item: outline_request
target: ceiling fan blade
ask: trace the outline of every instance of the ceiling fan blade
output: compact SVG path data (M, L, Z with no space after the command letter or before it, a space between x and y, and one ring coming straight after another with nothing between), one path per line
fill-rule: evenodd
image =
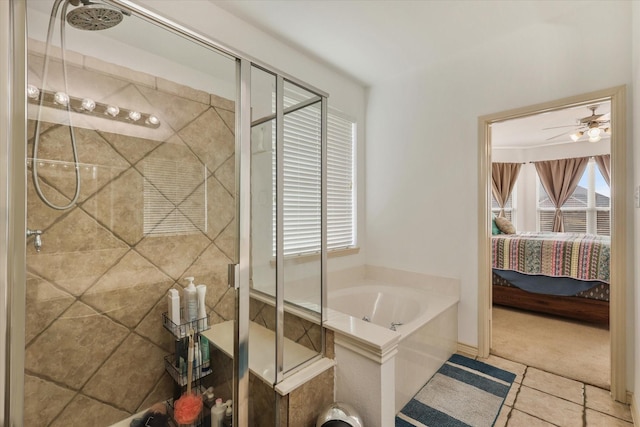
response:
M602 114L593 114L593 115L580 119L580 123L588 123L593 121L597 121L604 115Z
M580 125L573 124L571 125L567 125L551 127L543 128L542 130L558 129L561 128L572 127L576 127L576 128Z
M559 137L564 135L568 135L569 134L568 132L564 132L562 133L557 135L546 139L546 141L548 141Z

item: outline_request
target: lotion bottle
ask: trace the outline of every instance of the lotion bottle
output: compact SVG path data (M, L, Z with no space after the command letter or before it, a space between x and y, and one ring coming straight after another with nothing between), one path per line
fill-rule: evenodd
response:
M194 284L194 277L186 277L185 279L189 281L188 286L183 290L184 308L185 322L192 322L196 320L197 316L197 301L196 288Z
M215 406L211 410L211 427L223 427L223 423L226 411L226 405L223 403L221 398L217 398Z
M206 292L206 286L203 284L201 284L196 287L197 297L197 302L198 312L197 316L198 322L198 327L199 331L203 331L208 329L208 324L207 319L205 302Z

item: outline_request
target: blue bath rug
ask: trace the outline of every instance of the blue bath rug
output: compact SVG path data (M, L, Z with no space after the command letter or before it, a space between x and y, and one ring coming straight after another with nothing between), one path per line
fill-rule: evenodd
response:
M493 426L516 375L490 365L460 355L454 354L434 375L427 383L396 416L395 427L470 427L488 427Z

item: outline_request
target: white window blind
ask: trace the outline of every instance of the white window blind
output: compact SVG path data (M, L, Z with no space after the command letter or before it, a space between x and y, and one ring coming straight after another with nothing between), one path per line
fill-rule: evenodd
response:
M321 231L321 122L320 105L316 104L285 115L284 142L284 225L284 255L315 253L320 251ZM328 250L351 247L355 244L354 222L353 159L355 133L355 123L336 114L329 113L327 124L327 244ZM294 94L286 93L284 99L284 107L287 108L298 103L299 99ZM273 150L272 167L273 174L272 178L275 201L276 164L275 150ZM273 249L275 255L275 203L273 204Z
M504 217L506 218L515 225L514 221L515 217L515 195L517 188L515 185L504 207ZM491 197L491 201L492 205L491 210L496 217L499 216L501 209L492 192Z
M203 165L202 170L195 168L190 164L181 164L171 160L161 159L147 159L144 164L144 170L145 178L143 182L144 207L143 224L143 231L145 235L187 234L207 231L207 221L206 170Z
M564 232L588 233L602 235L610 235L610 206L609 187L600 173L593 159L591 159L577 187L561 208L564 220ZM552 231L555 214L555 207L538 177L538 231Z

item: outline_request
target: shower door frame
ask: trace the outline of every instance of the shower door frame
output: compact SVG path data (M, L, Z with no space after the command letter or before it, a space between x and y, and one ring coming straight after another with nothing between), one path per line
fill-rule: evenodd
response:
M0 378L2 385L0 393L3 403L0 413L0 426L22 426L24 401L25 305L26 259L26 161L26 5L24 1L2 1L0 5L0 63L8 65L0 70L0 290ZM12 143L12 141L23 141L22 145Z
M8 66L0 70L0 378L3 384L0 394L3 404L0 410L0 426L22 427L24 407L24 390L26 254L26 136L27 121L26 79L27 31L26 0L0 1L0 59ZM236 260L239 264L233 285L236 290L236 311L234 357L234 424L240 427L248 426L249 366L248 362L251 216L240 212L251 212L250 180L251 172L251 67L256 66L295 84L321 97L323 121L322 144L322 224L321 281L323 293L321 306L325 306L326 274L326 127L327 93L254 58L138 5L131 0L101 0L193 42L236 60L236 102L241 105L236 110L235 152L236 156L236 209L238 244Z

